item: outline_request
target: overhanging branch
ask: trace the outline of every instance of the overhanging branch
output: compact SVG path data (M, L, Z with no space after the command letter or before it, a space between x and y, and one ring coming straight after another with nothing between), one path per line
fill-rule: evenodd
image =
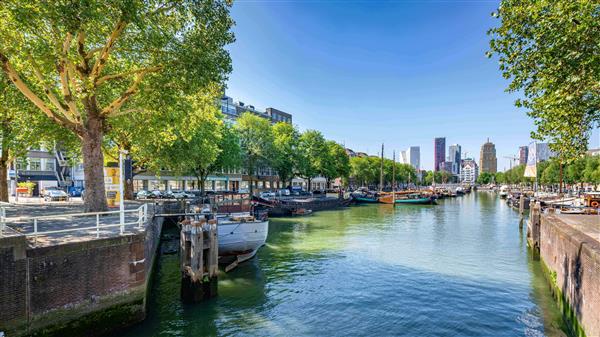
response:
M116 115L123 104L133 95L137 92L139 85L143 78L148 72L143 72L138 74L133 82L130 86L121 96L110 103L107 107L102 110L101 115L106 117L110 117Z
M12 66L8 58L4 54L0 53L0 60L2 68L7 76L15 85L19 91L37 107L48 117L56 123L73 131L78 134L81 134L82 130L80 126L61 115L56 113L49 108L44 101L39 98L22 80L16 71Z
M161 66L155 66L153 67L143 68L129 71L117 74L107 75L100 78L96 81L96 86L98 86L102 84L107 81L125 77L141 73L148 73L160 71L163 67Z
M121 19L114 28L105 45L102 49L99 56L96 60L92 68L91 77L94 81L100 74L105 66L109 56L113 48L116 41L120 36L127 25L127 22Z

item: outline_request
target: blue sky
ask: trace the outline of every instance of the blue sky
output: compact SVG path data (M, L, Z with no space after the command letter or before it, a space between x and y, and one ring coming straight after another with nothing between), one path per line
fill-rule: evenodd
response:
M387 156L391 158L393 149L402 150L414 145L421 146L421 161L424 169L433 169L433 137L445 136L447 144L459 143L468 156L478 158L480 147L488 137L496 144L499 169L509 168L509 160L502 157L517 154L518 146L528 144L533 123L524 112L513 106L516 95L504 92L508 82L501 77L496 60L485 57L488 46L487 30L497 22L489 14L497 7L498 1L331 1L239 0L234 3L232 15L236 22L235 32L237 41L229 47L233 61L233 71L228 82L227 95L261 109L273 107L293 114L294 123L302 130L318 129L328 138L342 143L356 151L376 153L384 141Z

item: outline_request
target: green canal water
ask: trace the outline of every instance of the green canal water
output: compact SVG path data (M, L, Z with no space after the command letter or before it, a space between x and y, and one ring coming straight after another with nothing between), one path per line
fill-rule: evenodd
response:
M227 274L219 274L219 297L198 305L182 305L179 299L180 274L177 255L161 255L154 281L148 320L120 334L127 336L208 336L212 335L259 336L381 336L395 335L416 336L564 336L564 323L551 296L539 262L533 261L527 248L524 231L519 231L519 215L493 194L480 192L456 198L441 200L438 206L411 206L369 205L316 213L308 217L271 220L268 241L255 258Z

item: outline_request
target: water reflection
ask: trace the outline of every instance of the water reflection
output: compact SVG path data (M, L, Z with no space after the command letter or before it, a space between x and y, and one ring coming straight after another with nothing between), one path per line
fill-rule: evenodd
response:
M530 259L518 223L520 217L492 194L474 193L463 197L443 200L436 206L413 206L369 205L316 213L308 217L271 220L268 243L253 260L230 273L220 275L218 298L199 305L183 306L179 300L179 271L177 256L162 256L151 301L151 311L147 321L126 332L126 336L269 335L308 335L331 336L364 335L473 336L562 335L563 323L551 297L537 261Z

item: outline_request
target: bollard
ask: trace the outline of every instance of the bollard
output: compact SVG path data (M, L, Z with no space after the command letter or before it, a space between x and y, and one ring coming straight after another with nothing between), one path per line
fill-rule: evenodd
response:
M181 271L182 275L181 288L181 298L184 303L196 303L217 296L218 255L217 224L215 219L207 220L203 218L197 221L188 221L182 224L180 243L181 255Z

